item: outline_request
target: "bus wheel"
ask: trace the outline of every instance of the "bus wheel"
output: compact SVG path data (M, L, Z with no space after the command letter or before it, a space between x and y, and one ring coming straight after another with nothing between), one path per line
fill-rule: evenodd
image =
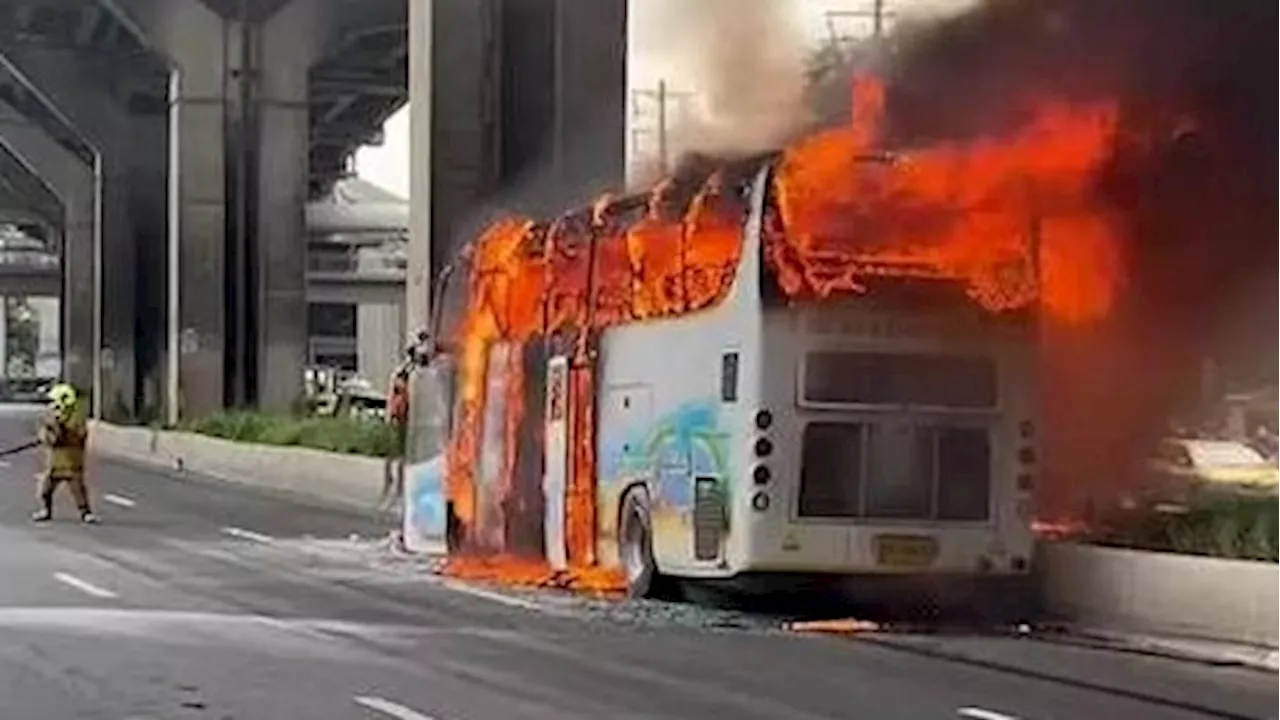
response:
M653 597L658 584L658 575L652 551L652 530L647 492L640 489L633 489L626 494L623 501L620 516L618 544L621 564L626 578L628 596L635 598Z

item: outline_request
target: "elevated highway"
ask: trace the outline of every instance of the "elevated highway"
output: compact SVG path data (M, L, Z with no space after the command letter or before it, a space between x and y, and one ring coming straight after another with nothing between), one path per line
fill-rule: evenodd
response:
M77 383L93 388L96 407L131 415L141 401L203 412L232 403L286 407L299 392L306 349L306 306L304 202L328 191L349 169L353 151L377 137L384 119L407 101L407 2L395 0L0 0L0 102L17 128L0 125L12 162L0 163L8 212L21 220L45 220L64 236L68 287L90 290L67 304L69 373ZM73 162L90 181L86 193L60 192L58 205L13 184L48 178L51 161L70 176ZM31 138L30 127L38 128L46 146L35 152Z
M406 279L410 298L429 298L429 280L494 203L541 210L584 199L622 180L625 115L626 0L573 3L527 0L0 0L0 217L47 228L62 257L67 377L91 391L95 413L125 419L159 406L168 420L230 406L288 407L300 392L307 349L306 308L308 292L326 292L338 279L307 276L304 205L351 171L354 150L378 139L383 121L414 94L410 263ZM394 290L391 278L361 280L361 292L380 297ZM409 303L411 327L425 323L425 302Z

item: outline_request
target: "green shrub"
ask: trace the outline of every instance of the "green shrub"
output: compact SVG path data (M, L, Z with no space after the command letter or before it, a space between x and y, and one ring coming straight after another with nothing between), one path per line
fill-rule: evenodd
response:
M1147 513L1114 518L1095 539L1105 545L1247 560L1277 562L1280 552L1278 541L1280 506L1275 497L1236 497L1219 499L1194 508L1185 514Z
M297 446L342 453L385 457L395 453L396 433L389 424L375 420L343 417L302 418L241 411L217 413L184 425L183 430L239 442L281 446Z

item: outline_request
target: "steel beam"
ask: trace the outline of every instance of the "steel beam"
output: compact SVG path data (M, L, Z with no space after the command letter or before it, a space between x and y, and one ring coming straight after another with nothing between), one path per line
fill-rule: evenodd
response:
M33 218L54 225L60 225L62 221L62 206L56 194L40 177L35 169L27 165L17 156L4 147L0 145L0 194L7 214L4 218L4 222L14 222L17 217ZM0 138L5 135L6 127L28 127L27 122L0 123Z

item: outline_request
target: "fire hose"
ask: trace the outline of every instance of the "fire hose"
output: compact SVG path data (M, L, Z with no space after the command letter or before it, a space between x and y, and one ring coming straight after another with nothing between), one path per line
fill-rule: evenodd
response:
M4 457L16 454L36 447L40 444L38 440L33 440L21 445L3 450L0 450L0 457Z

